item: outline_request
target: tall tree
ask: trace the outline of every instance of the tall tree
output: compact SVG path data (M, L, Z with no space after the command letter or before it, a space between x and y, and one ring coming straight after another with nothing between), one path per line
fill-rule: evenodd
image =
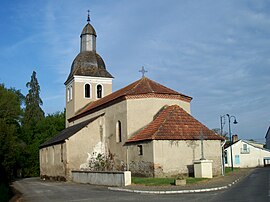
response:
M33 164L33 156L36 156L37 151L38 153L38 148L36 147L35 136L37 135L37 131L36 133L38 123L42 121L44 118L44 113L40 106L43 104L41 99L40 96L40 87L36 76L36 72L34 71L33 71L30 81L26 83L26 87L29 88L28 93L25 98L25 105L24 116L22 122L22 133L21 138L24 142L26 145L25 149L22 152L23 163L22 168L23 166L22 175L25 176L32 176L37 174L36 170L37 170ZM34 158L37 162L36 158Z
M20 155L19 151L23 148L21 142L17 136L20 131L20 118L22 113L21 106L23 96L20 92L13 89L8 89L2 84L0 84L0 146L0 181L5 179L6 180L10 180L13 174L16 170L19 163Z
M26 87L29 88L28 94L26 96L25 103L26 107L25 108L25 112L23 121L23 125L28 125L32 129L34 128L36 124L44 118L44 112L40 107L43 103L40 97L40 87L38 81L36 77L36 73L37 72L33 71L30 82L27 82Z

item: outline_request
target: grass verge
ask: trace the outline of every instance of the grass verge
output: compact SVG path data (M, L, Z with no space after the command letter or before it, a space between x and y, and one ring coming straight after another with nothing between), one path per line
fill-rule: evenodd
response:
M175 178L150 178L136 177L132 177L132 183L135 184L149 186L167 186L174 185L174 182ZM207 179L203 178L194 178L188 177L190 178L186 178L186 179L187 184L198 183L196 182L202 181Z
M231 167L225 167L225 174L232 172ZM239 168L233 168L233 173L235 171L239 171Z

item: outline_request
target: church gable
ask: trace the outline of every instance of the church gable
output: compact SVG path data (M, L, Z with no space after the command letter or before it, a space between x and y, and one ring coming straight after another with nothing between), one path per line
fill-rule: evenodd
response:
M178 105L171 105L173 106L168 106L163 109L157 116L153 121L127 141L127 143L142 141L151 140L199 140L202 132L205 140L224 140L224 138L218 135L197 120L189 114Z

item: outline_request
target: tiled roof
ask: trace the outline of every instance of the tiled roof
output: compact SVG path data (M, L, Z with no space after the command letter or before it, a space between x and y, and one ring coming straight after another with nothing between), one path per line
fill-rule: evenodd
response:
M96 101L90 103L81 110L73 117L68 120L72 121L77 119L85 115L90 113L94 110L100 109L100 107L102 107L107 104L109 105L123 100L126 99L137 98L144 97L142 98L153 97L159 97L156 95L163 95L164 98L167 98L183 100L189 102L193 99L192 98L183 94L177 92L158 83L146 77L144 77L127 86Z
M80 123L69 127L60 132L59 134L53 137L45 142L38 147L41 148L42 148L53 145L58 144L65 141L67 139L72 136L76 133L82 129L90 123L97 119L99 116L93 118Z
M157 116L153 121L127 141L127 143L142 141L151 140L199 140L202 132L205 140L225 140L221 137L201 123L193 117L180 107L177 105L171 105L173 106L168 106L163 109Z

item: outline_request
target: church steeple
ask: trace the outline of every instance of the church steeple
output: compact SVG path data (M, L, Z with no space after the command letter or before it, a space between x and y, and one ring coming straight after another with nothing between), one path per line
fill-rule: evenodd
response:
M80 38L81 36L81 43L80 52L87 51L96 51L96 38L97 36L95 30L91 24L90 25L90 20L89 9L88 12L87 23L83 29Z
M102 58L96 51L96 34L95 30L90 23L90 17L88 11L87 23L84 27L80 36L81 40L80 47L80 52L75 58L72 63L70 73L65 83L66 87L66 126L70 125L67 120L72 117L80 110L85 106L91 102L93 102L111 93L112 93L112 81L113 77L107 70L104 62Z

